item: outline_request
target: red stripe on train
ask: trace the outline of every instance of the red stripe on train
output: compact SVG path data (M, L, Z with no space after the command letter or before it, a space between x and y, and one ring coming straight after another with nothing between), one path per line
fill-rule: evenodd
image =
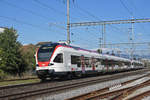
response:
M51 57L50 57L49 61L45 62L38 62L39 67L49 66L47 65L50 63L53 56L57 48L61 47L61 45L57 45L55 48L54 52L53 52Z
M38 62L38 64L41 68L42 67L48 66L49 62L50 61L46 62Z

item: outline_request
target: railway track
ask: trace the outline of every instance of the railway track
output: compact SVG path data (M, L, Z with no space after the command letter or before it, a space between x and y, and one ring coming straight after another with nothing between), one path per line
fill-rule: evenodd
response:
M84 100L98 100L106 98L108 98L112 100L141 100L142 98L141 99L139 98L140 96L143 97L145 93L139 95L139 97L136 96L136 95L130 98L131 97L127 97L130 95L135 91L146 86L150 85L150 80L148 80L145 82L134 86L121 89L120 89L110 92L99 94L97 94L93 96L86 99Z
M130 76L135 75L141 73L143 73L147 70L143 69L145 70L141 70L129 72L120 73L116 74L103 76L99 77L94 77L90 78L78 79L65 81L61 82L63 81L57 82L58 81L51 82L39 83L29 84L25 84L14 86L4 87L0 87L0 99L3 100L14 100L25 99L31 97L38 96L43 94L45 95L47 93L55 93L61 91L67 90L70 89L77 88L89 85L98 83L103 82L110 80L112 80L122 78L128 76L126 75Z
M120 84L118 84L114 86L107 87L99 90L93 91L89 93L84 94L70 98L69 98L65 100L140 100L146 96L149 96L150 94L150 89L149 91L150 87L150 74L143 76L136 79L131 80ZM140 90L138 89L142 89L146 91L140 92L139 92ZM142 81L145 77L145 81L144 81L140 83L139 79L140 80ZM149 89L147 89L147 92L145 88L146 88L149 87Z

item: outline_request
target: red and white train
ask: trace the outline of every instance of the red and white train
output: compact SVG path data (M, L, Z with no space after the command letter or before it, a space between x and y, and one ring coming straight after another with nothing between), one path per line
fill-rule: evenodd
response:
M44 80L49 77L52 78L59 77L59 78L63 77L67 77L70 78L74 76L79 76L89 74L98 73L96 74L103 72L108 72L121 71L135 69L143 68L144 66L142 62L131 60L125 58L113 56L112 55L100 54L94 51L92 51L64 44L58 43L48 43L50 44L45 44L40 47L36 53L36 72L39 78L43 80Z

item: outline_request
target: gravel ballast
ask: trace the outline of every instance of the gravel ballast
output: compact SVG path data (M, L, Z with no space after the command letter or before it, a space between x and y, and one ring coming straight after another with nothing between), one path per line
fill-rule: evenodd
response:
M51 95L43 97L41 97L35 100L62 100L76 96L87 93L97 90L107 87L108 87L118 84L128 81L133 79L137 79L136 78L144 76L146 74L140 74L142 75L129 76L128 78L128 76L124 78L113 80L105 82L103 82L93 85L87 86L80 88L66 91L62 93Z

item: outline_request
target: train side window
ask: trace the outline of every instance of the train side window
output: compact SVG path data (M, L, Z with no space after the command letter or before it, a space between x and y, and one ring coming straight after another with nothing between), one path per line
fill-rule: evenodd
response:
M77 56L72 56L71 54L71 64L77 64L76 57Z
M81 63L80 56L77 56L71 55L71 64L77 64L77 67L80 67L81 65Z
M63 54L61 52L59 55L58 53L54 60L54 62L59 63L63 63Z
M85 63L86 67L90 67L90 65L89 58L87 57L85 57L84 61L85 59Z
M95 58L95 67L99 67L97 66L101 64L101 62L99 60L99 58Z
M106 61L103 59L102 58L101 65L106 65Z

